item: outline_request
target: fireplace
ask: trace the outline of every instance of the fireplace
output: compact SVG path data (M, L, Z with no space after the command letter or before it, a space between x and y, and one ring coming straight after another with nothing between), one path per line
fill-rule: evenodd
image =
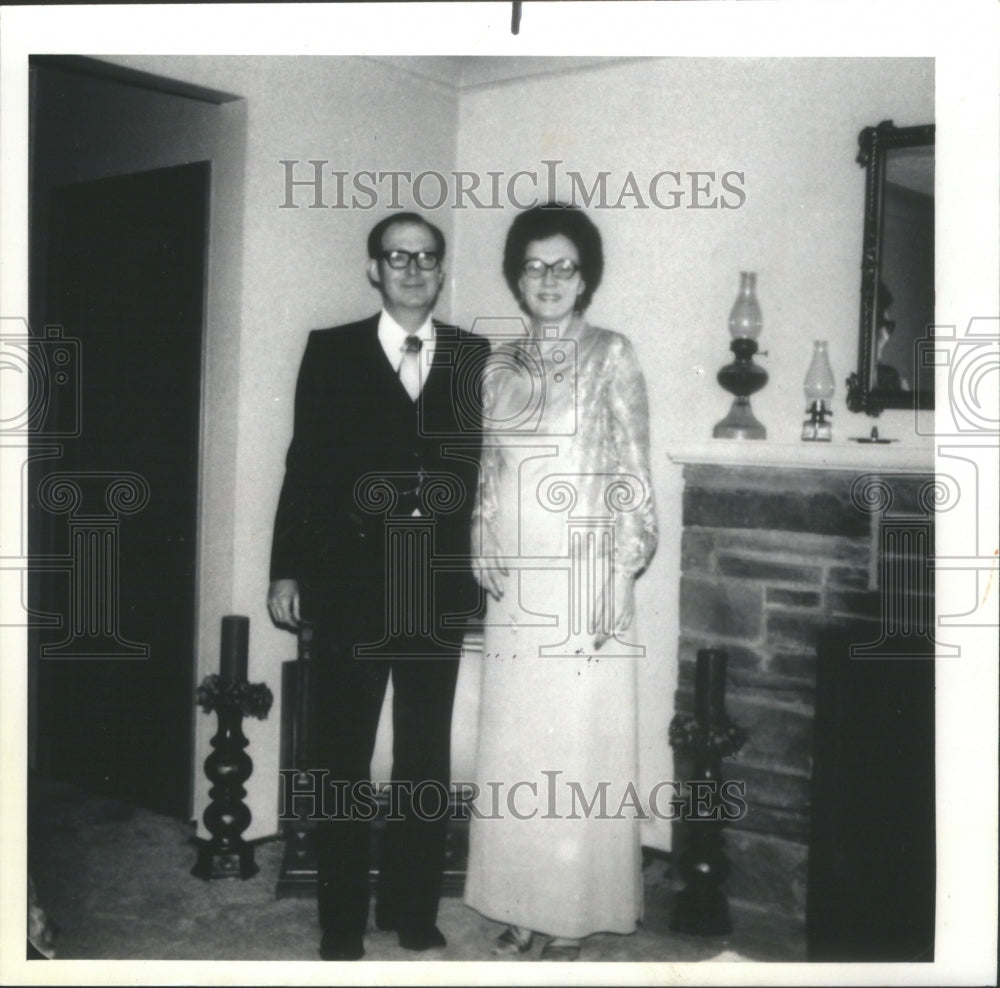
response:
M734 906L766 913L799 936L805 929L811 872L814 903L819 894L816 868L810 869L810 844L817 840L811 808L816 757L832 749L815 731L817 656L823 642L842 641L869 648L847 662L933 654L932 467L909 452L897 450L868 466L862 460L874 451L717 442L672 451L672 459L683 466L683 530L681 554L677 711L692 712L695 659L699 648L724 648L729 655L726 705L730 717L746 730L749 739L740 754L723 762L723 777L745 782L748 813L725 829L725 849L733 868L724 888ZM931 723L915 727L933 739L933 679L930 701L918 706ZM933 747L930 743L928 773L933 807ZM892 823L883 816L874 823L873 838ZM881 672L891 680L901 666L882 665ZM856 725L849 722L823 731L850 732Z

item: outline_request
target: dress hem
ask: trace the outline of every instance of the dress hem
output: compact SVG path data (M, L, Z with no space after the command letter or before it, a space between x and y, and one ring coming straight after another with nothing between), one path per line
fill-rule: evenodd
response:
M608 933L618 935L631 935L636 932L642 919L640 914L630 928L626 923L620 926L610 925L595 928L585 927L568 927L536 920L529 920L522 916L508 915L487 912L464 898L463 903L487 919L502 924L521 927L539 935L575 939L582 939L592 935Z

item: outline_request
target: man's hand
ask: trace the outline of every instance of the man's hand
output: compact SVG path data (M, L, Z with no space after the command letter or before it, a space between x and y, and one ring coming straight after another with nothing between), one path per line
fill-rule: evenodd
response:
M270 582L267 604L271 618L275 625L293 630L297 630L300 624L300 597L298 583L292 579L281 579Z

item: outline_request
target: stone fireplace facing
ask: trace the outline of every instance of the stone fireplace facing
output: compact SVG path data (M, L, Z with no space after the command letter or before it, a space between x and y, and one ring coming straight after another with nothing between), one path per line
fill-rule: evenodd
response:
M724 887L733 905L765 912L799 934L805 927L810 845L810 795L815 747L814 720L818 645L826 638L846 631L857 645L871 644L877 656L887 628L906 650L926 655L933 623L932 528L933 469L929 452L921 458L917 451L828 448L715 441L673 450L670 457L683 467L683 534L681 551L679 665L676 710L692 713L695 661L698 648L723 648L729 654L726 711L749 735L743 751L723 762L723 777L746 782L747 815L726 827L724 841L732 869Z

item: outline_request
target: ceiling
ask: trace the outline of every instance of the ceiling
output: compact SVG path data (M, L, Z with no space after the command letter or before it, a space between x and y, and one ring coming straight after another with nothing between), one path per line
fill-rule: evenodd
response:
M392 65L402 70L459 90L465 90L498 84L524 78L635 60L615 57L534 56L392 56L370 56L374 60Z

